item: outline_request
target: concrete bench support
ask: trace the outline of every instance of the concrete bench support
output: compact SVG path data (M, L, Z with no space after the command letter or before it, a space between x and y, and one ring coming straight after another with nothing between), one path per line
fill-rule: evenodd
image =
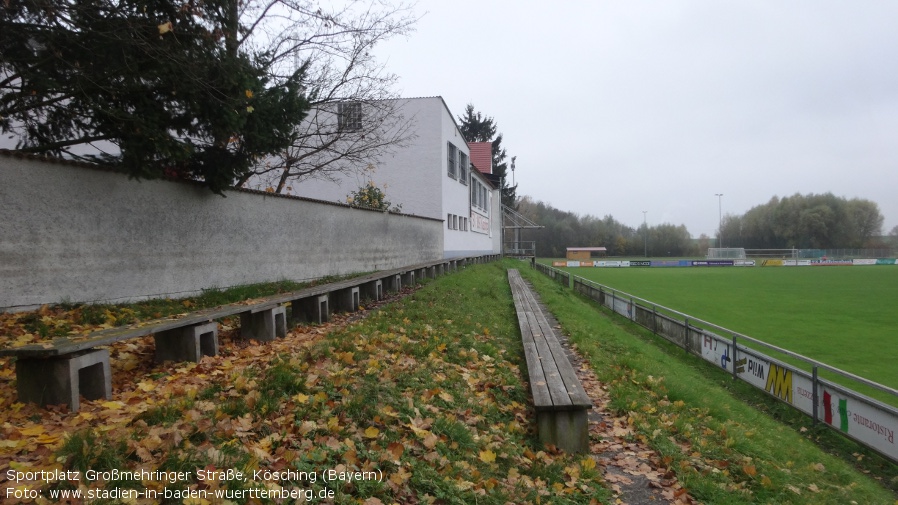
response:
M414 286L416 282L416 271L406 271L403 275L401 280L402 284L409 286Z
M393 292L397 292L401 290L402 284L402 276L398 274L392 275L383 279L384 287L389 291Z
M312 323L321 324L329 320L329 296L325 294L292 301L292 318L294 323Z
M359 287L352 287L336 291L332 293L334 310L341 312L353 312L358 311L360 303L360 291Z
M244 312L240 314L241 327L240 332L241 337L245 339L254 339L260 341L271 341L277 338L286 336L286 308L281 306L256 312Z
M44 405L67 404L72 412L80 410L79 394L90 400L101 399L111 399L111 373L108 349L95 349L86 352L44 359L20 358L16 361L17 389L19 401Z
M367 299L375 301L379 301L383 299L383 282L380 280L376 280L366 283L361 286L361 296Z
M168 361L174 361L178 362L185 361L199 362L203 356L217 356L219 347L218 342L218 325L215 321L206 324L177 328L154 334L155 344L155 359L157 363Z
M426 269L424 268L420 268L415 271L415 276L416 276L415 280L419 283L423 283L423 282L426 277Z

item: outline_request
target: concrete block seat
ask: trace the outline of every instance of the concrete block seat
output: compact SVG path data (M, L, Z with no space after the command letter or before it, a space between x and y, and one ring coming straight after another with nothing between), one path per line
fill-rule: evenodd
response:
M537 415L537 425L540 439L543 443L552 444L567 452L578 453L589 452L587 411L592 407L592 401L587 395L553 329L549 324L532 291L515 269L509 269L508 274L522 338L532 394Z
M384 288L395 291L400 290L403 282L412 285L424 277L415 274L444 261L440 260L427 263L375 273L246 302L241 302L193 312L181 317L145 322L138 325L99 330L80 339L57 338L50 342L0 349L0 356L15 356L18 394L20 401L47 405L65 403L75 412L80 406L79 396L94 399L111 397L111 370L108 350L98 348L121 341L153 335L156 347L155 358L157 362L174 361L200 361L203 356L218 355L218 319L239 314L241 322L240 337L262 341L270 341L287 334L287 304L291 305L291 320L321 323L328 321L331 310L357 311L363 289L366 297L382 299Z

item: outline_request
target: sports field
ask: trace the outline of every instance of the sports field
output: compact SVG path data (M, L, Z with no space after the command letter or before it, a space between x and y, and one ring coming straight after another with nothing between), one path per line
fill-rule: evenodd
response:
M806 356L886 385L898 390L898 266L836 266L830 267L720 267L654 268L568 268L572 275L583 277Z

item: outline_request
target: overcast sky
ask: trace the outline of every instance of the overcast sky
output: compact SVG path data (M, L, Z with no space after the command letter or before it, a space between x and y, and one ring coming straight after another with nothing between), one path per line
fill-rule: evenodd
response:
M898 1L621 1L420 0L415 11L423 16L411 37L393 39L378 47L377 55L399 78L401 96L442 96L455 117L461 115L467 103L496 120L509 156L518 156L514 177L519 193L567 211L601 217L609 214L629 226L640 226L645 210L648 224L685 224L693 236L716 233L720 192L723 213L741 214L775 196L831 192L840 197L875 200L885 218L884 234L898 223Z

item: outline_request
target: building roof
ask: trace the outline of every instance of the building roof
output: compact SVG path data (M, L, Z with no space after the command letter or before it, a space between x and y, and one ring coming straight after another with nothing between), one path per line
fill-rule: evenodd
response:
M479 172L486 174L492 174L492 144L489 142L468 142L467 144L469 148L471 162Z
M606 251L606 247L569 247L565 250L570 251L583 251L598 252L602 252Z

